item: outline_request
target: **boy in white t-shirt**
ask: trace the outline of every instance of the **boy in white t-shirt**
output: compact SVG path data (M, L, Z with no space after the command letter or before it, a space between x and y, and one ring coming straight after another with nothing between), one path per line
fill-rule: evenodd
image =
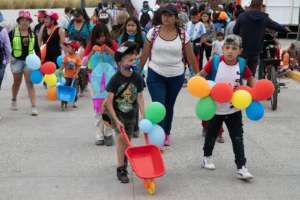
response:
M232 143L235 156L235 162L238 170L237 174L237 178L242 179L251 179L253 177L246 168L246 160L244 151L243 132L242 112L232 106L230 102L226 103L217 103L217 109L216 114L208 123L208 131L205 138L203 164L204 168L212 170L215 169L215 165L213 164L212 155L213 150L218 134L223 122L225 122L226 126L227 126ZM208 62L204 68L200 73L202 77L211 77L208 79L215 81L216 83L221 82L226 82L234 88L238 87L241 83L242 79L246 79L249 85L253 86L256 80L253 77L251 72L247 66L240 66L237 57L242 51L242 39L238 36L234 35L230 35L225 38L223 49L224 55L220 57L219 65L217 69L213 67L212 60Z
M218 32L217 35L217 40L212 43L212 56L221 55L223 55L223 48L222 50L224 43L224 36L223 32Z

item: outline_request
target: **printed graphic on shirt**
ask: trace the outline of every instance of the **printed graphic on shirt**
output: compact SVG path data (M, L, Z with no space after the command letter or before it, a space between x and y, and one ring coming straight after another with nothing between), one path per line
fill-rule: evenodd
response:
M136 101L137 97L137 89L135 85L131 83L130 83L126 90L120 96L116 101L118 105L119 110L124 113L127 113L133 110L134 108L133 103ZM124 83L118 88L117 93L117 94L122 91L127 84L128 83Z
M68 58L66 64L67 69L75 69L76 65L76 59Z

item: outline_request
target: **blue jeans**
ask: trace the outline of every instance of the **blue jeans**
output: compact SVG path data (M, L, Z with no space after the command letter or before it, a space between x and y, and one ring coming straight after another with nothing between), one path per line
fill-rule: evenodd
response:
M4 77L6 65L4 64L0 64L0 88L1 90L2 82Z
M170 134L172 123L174 110L174 106L176 101L176 99L183 85L184 81L184 74L174 77L165 77L155 72L150 68L148 70L147 85L153 102L159 102L161 103L165 106L166 110L166 115L165 119L161 122L159 124L164 130L166 134Z

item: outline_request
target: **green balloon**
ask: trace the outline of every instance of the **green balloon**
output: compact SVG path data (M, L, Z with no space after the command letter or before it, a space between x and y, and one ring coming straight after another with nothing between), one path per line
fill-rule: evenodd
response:
M57 69L54 74L55 74L56 77L59 78L59 70L61 69ZM61 76L62 77L64 77L64 71L63 69Z
M207 121L213 118L216 113L216 104L214 100L209 96L208 96L199 100L196 106L196 114L198 118L204 121Z
M160 122L164 119L166 115L166 111L165 106L158 102L153 102L147 106L145 112L145 118L152 122L154 124L156 124Z

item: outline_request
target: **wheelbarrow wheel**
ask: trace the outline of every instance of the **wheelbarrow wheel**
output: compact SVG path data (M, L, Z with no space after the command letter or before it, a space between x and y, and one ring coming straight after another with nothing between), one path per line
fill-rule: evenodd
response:
M154 179L143 179L144 185L147 190L149 194L153 195L155 192L156 188L156 184Z

